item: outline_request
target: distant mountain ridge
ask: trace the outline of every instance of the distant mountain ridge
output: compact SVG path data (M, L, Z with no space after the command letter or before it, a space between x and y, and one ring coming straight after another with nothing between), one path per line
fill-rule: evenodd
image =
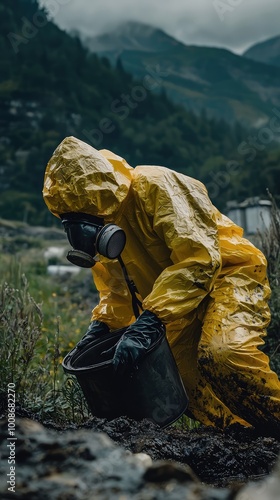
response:
M95 37L84 37L83 42L89 50L107 58L114 64L120 60L125 70L129 72L138 78L144 78L147 73L147 68L159 66L166 75L162 80L161 86L173 101L196 113L200 113L204 108L209 117L226 120L231 123L238 121L247 126L259 127L268 121L273 106L280 106L280 68L252 60L247 57L239 56L225 49L193 46L186 46L161 30L141 23L130 22L123 24L109 33Z
M113 47L116 52L126 50L130 51L139 50L150 52L164 51L172 46L176 47L184 45L173 38L160 29L138 22L131 21L118 26L113 32L104 34L96 37L91 37L87 36L83 37L86 44L92 51L96 51L103 55L111 52Z
M254 45L246 51L243 55L248 58L263 63L280 67L280 36L274 37Z

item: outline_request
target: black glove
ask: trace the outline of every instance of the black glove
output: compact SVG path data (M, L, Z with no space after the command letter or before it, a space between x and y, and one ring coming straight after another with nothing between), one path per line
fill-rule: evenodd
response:
M109 327L104 323L97 320L93 320L90 324L85 334L82 338L77 344L76 347L78 348L82 348L94 340L99 338L103 335L107 333L109 333Z
M129 326L118 342L117 345L107 351L106 354L115 352L112 362L113 367L119 374L123 374L131 369L134 364L145 354L148 349L159 337L162 332L165 332L165 328L162 323L155 314L147 310L145 310L132 325Z

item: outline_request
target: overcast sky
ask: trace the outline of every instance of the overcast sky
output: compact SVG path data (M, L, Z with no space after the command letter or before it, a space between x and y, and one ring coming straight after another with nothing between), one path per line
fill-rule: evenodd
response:
M108 31L122 22L131 20L140 21L163 29L169 34L187 44L214 46L227 48L237 53L241 53L255 43L280 34L280 0L274 0L121 0L41 0L41 3L53 9L55 22L63 29L76 29L86 34L97 35Z

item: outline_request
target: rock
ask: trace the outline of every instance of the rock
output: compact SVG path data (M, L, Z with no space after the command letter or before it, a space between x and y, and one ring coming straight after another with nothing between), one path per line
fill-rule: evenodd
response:
M150 457L143 453L134 454L115 444L105 433L84 429L65 431L50 430L38 423L28 419L18 419L16 423L16 435L12 439L8 433L8 422L3 419L0 425L0 443L1 459L0 472L0 493L3 500L8 498L32 500L91 500L169 500L229 500L233 498L233 492L229 489L219 489L203 485L189 467L170 462L158 461L152 462ZM10 464L14 458L15 464ZM13 445L14 452L10 453Z
M148 467L143 477L147 482L152 482L156 483L173 479L175 479L180 482L198 482L197 478L190 467L186 465L184 466L175 465L171 463L162 461L158 461L149 467Z
M241 489L236 498L236 500L279 500L280 494L280 457L279 460L271 474L264 480L260 482L256 483L251 483Z

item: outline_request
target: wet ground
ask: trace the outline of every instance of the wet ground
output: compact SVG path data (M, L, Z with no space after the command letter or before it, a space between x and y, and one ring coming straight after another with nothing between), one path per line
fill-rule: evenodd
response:
M225 487L244 484L251 480L256 481L261 480L271 472L280 454L280 438L259 435L252 429L242 427L238 425L230 427L224 431L217 430L213 428L202 426L194 430L181 429L171 426L163 430L146 419L138 423L125 417L120 417L112 421L96 418L92 418L81 426L71 426L65 429L54 424L50 421L40 421L45 426L56 430L60 433L67 429L73 431L80 429L90 429L94 431L106 433L112 440L133 453L146 453L154 460L170 460L177 463L189 465L194 472L203 483L218 487ZM35 416L19 407L16 414L20 417L26 417L38 420Z
M276 462L280 451L280 440L273 437L256 435L253 431L239 426L230 428L224 432L207 427L201 427L195 430L179 430L173 427L162 430L148 421L137 422L121 417L110 422L98 419L94 419L86 425L94 430L103 431L113 440L134 453L145 452L153 459L159 459L170 460L189 465L202 482L221 487L228 486L234 483L244 483L250 479L257 480L268 474Z

